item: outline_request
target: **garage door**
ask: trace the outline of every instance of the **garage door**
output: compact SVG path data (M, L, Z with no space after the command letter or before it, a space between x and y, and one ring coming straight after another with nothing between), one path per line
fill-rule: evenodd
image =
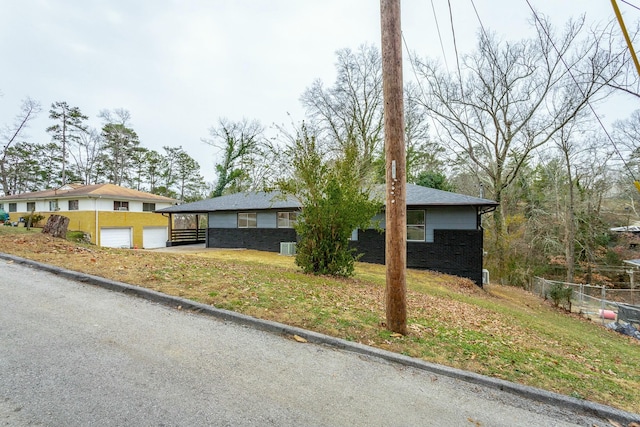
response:
M132 248L131 228L101 228L100 233L100 242L101 246L105 247L122 248Z
M166 243L168 239L168 232L167 227L143 227L143 248L148 249L155 248L166 247Z

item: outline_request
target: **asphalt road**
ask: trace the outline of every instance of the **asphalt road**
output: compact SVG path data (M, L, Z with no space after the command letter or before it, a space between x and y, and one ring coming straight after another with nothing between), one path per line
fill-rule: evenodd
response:
M297 342L291 339L110 291L0 259L0 426L328 426L601 426L608 425L601 420L574 414L568 410L514 396L508 393L393 363L321 345Z

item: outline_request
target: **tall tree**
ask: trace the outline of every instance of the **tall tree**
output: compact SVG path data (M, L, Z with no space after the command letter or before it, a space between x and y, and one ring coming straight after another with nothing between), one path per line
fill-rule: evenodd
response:
M175 174L177 189L177 193L179 196L179 200L188 201L192 201L200 199L200 194L204 184L204 180L200 174L200 167L197 161L190 156L185 151L181 151L178 156Z
M515 42L504 42L485 32L480 33L477 52L462 58L461 75L445 73L433 62L415 61L426 89L423 102L444 134L443 142L462 159L487 178L488 195L501 204L493 214L493 251L490 255L495 258L498 277L505 273L505 252L504 193L516 180L522 167L530 158L532 152L546 144L568 123L587 107L588 103L601 99L609 92L607 84L619 75L624 68L625 55L622 49L611 51L610 32L606 30L592 32L584 36L584 20L569 22L561 35L557 35L551 25L545 19L535 19L536 37Z
M37 114L41 111L41 107L40 103L30 98L26 98L21 104L20 111L11 125L7 125L0 129L0 178L4 195L9 195L13 194L9 186L7 166L7 157L12 146L20 142L19 139L24 137L24 133L30 121L37 117Z
M99 161L101 152L103 148L103 139L100 133L95 129L87 129L87 131L79 133L79 138L76 145L69 150L69 152L75 163L75 173L80 177L82 182L86 185L97 183L99 174L101 173Z
M122 185L130 179L132 165L135 151L139 149L140 142L136 133L134 130L120 123L108 123L103 126L101 135L104 140L103 150L106 155L104 166L109 182L118 185Z
M83 115L78 107L69 107L66 101L53 103L51 107L49 118L59 123L46 128L52 135L52 139L59 145L61 164L61 185L65 185L67 181L67 155L71 144L77 144L80 139L79 134L86 131L86 125L83 123L89 118Z
M358 159L356 165L360 175L366 176L374 174L374 160L380 156L383 142L382 73L380 52L374 45L363 44L355 51L348 49L338 49L336 67L337 77L333 86L326 88L321 80L317 80L301 95L301 101L307 112L307 117L311 124L322 132L321 137L329 144L331 149L341 153L348 146L355 142L358 150Z
M216 163L217 182L211 197L218 197L224 194L229 187L234 187L235 192L245 190L243 183L248 175L247 171L253 161L262 141L264 128L258 121L250 121L246 119L236 122L221 117L217 127L212 127L209 131L211 138L201 140L204 142L222 151L222 160Z
M147 150L145 154L145 169L143 173L146 181L149 185L149 191L155 194L155 190L159 185L162 171L161 170L162 168L163 158L161 154L154 150Z
M131 126L130 122L131 116L128 110L122 109L115 109L113 110L102 110L99 115L105 122L101 132L103 143L102 151L104 155L103 169L108 181L116 185L131 184L136 153L141 150L140 143L138 136Z
M358 150L355 142L345 147L344 153L337 157L327 158L314 136L303 125L292 145L288 147L287 154L293 165L293 177L280 179L277 185L281 192L296 197L301 203L301 218L295 226L299 239L296 251L296 264L308 273L352 276L356 257L349 245L349 239L353 230L358 228L365 229L369 227L372 218L380 210L382 203L374 198L357 171Z

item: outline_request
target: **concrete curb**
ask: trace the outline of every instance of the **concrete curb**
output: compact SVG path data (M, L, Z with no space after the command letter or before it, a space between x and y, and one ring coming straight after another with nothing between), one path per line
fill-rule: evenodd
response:
M85 274L7 254L0 253L0 258L46 271L72 280L97 286L110 290L142 298L160 304L204 314L221 320L231 322L274 334L285 335L297 335L314 344L322 344L343 350L385 360L436 374L503 391L538 402L549 404L591 416L627 425L633 422L640 423L640 414L635 414L604 405L548 391L441 365L431 363L384 350L267 320L260 319L181 298L168 295L148 289L96 276Z

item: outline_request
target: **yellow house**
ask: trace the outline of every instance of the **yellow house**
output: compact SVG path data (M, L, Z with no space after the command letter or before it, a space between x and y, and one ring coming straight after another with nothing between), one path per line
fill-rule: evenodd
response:
M70 218L69 230L83 231L94 244L107 247L142 248L165 247L168 237L167 217L152 211L174 205L177 201L170 198L130 189L111 184L80 185L70 184L57 189L0 197L0 208L10 214L11 223L19 223L20 219L32 212L45 216L41 224L45 223L50 215L57 214Z

